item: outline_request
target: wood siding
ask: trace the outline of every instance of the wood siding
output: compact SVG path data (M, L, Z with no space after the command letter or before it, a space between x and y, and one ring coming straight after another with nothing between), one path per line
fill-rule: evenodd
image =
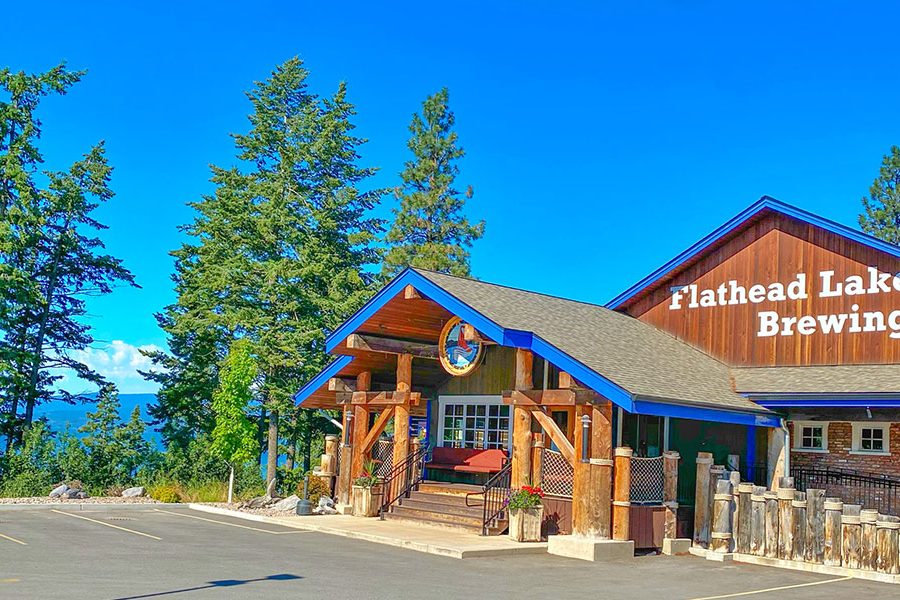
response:
M500 395L505 390L513 389L515 382L516 354L515 348L496 346L487 346L483 362L476 370L467 376L461 377L450 376L437 390L437 395Z
M758 337L760 311L775 311L782 317L814 316L856 312L881 311L886 320L891 311L900 308L900 292L895 291L861 295L820 298L820 271L835 271L835 281L842 281L849 275L861 275L868 287L867 267L872 266L887 274L900 272L900 260L832 233L776 213L768 213L641 293L621 308L625 311L730 364L750 366L900 363L900 340L889 337L891 331L846 333L823 334L820 329L809 335L801 335ZM807 299L711 307L669 309L672 287L695 284L701 289L713 289L732 280L748 289L755 284L790 283L800 273L807 273Z

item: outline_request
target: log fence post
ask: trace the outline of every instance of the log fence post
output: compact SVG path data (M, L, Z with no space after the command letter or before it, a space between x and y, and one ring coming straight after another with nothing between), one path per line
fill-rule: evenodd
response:
M714 507L714 498L717 488L717 484L725 475L725 466L713 464L710 468L709 479L709 489L707 499L708 505L707 512L709 523L707 537L707 542L711 543L712 522Z
M766 500L764 495L766 488L762 486L751 485L752 490L750 496L750 524L749 553L756 556L765 556L766 532Z
M794 516L793 509L791 504L794 498L795 491L792 486L788 487L783 485L777 490L779 521L778 532L778 549L777 558L790 560L792 559L794 526Z
M807 534L807 501L805 492L795 491L795 495L791 503L793 528L793 532L791 538L791 559L798 561L805 561L805 550Z
M737 519L738 523L736 537L736 552L741 553L751 553L751 540L753 536L752 515L753 508L752 501L752 497L755 486L751 483L739 483L738 490L739 501L737 509Z
M543 479L542 475L543 467L543 453L545 446L544 434L535 434L533 441L531 465L532 469L531 481L534 486L541 487Z
M875 570L877 566L877 523L879 515L877 510L865 509L860 512L861 548L860 555L861 555L860 568L867 570Z
M693 546L707 548L709 543L710 523L710 516L708 511L709 503L710 473L713 460L712 454L708 452L699 452L696 461L696 475L694 521Z
M630 511L631 461L633 450L627 447L617 447L614 452L614 496L612 513L613 529L612 533L613 539L625 541L630 539Z
M765 502L765 541L764 556L771 558L777 558L779 549L779 503L777 493L773 491L767 491L763 494Z
M841 518L842 528L842 565L847 568L854 569L860 568L861 560L861 528L860 519L861 505L854 505L844 504Z
M841 566L842 562L842 543L841 520L843 508L843 503L840 498L826 498L824 505L824 552L823 561L826 566Z
M730 503L732 527L732 536L729 551L736 552L736 547L740 524L738 515L740 499L739 490L740 482L740 474L739 470L732 470L727 472L727 478L731 484L732 498L732 502Z
M677 516L678 504L677 500L678 478L678 465L680 458L680 454L676 451L670 451L663 452L663 474L664 478L663 495L663 503L665 510L664 538L673 539L677 539Z
M878 550L877 571L881 573L892 574L896 574L900 573L900 541L900 517L892 516L883 516L877 523L877 544Z
M807 489L806 493L807 499L807 535L805 560L819 565L824 562L825 528L825 489Z
M714 504L710 551L723 554L731 551L733 534L733 524L732 520L733 506L732 482L727 479L719 479L717 483L716 492L713 497Z

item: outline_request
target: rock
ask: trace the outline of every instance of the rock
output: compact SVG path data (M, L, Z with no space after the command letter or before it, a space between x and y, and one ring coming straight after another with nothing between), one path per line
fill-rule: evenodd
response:
M294 511L300 499L297 495L292 495L282 500L281 500L274 504L273 509L279 511Z
M145 495L145 489L142 485L125 489L122 493L122 497L139 497Z
M330 498L326 496L322 496L319 500L317 507L313 509L313 514L338 514L334 504L334 501Z
M274 477L268 482L266 493L266 497L273 498L275 494L276 479Z
M61 495L61 499L83 499L90 498L88 494L82 490L78 489L70 489Z
M68 486L66 484L62 484L52 490L49 495L50 498L59 498L69 490Z
M250 500L245 503L245 507L253 509L263 508L273 503L273 499L268 496L259 496L261 497L256 497Z

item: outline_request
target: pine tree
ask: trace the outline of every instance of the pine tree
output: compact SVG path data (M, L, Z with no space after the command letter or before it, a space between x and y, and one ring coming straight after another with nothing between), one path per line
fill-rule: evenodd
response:
M135 407L127 423L123 423L119 414L121 406L115 386L107 383L101 389L97 399L96 410L87 414L87 423L78 430L84 435L82 440L87 454L87 483L97 491L104 491L108 486L130 484L150 450L150 445L144 438L145 426L141 420L139 407Z
M83 75L62 65L37 76L0 70L0 87L9 95L9 102L0 102L0 214L0 333L0 401L9 445L31 424L36 405L55 399L71 402L86 398L80 393L73 393L56 385L62 377L55 369L70 369L80 379L102 385L103 377L73 357L73 351L82 350L93 342L89 326L80 319L86 314L85 297L108 294L119 283L134 285L133 275L116 258L103 253L103 242L93 233L106 228L94 216L94 210L114 196L109 186L111 171L101 142L65 171L43 171L44 187L35 183L42 157L36 145L41 126L35 115L41 97L54 93L63 94Z
M184 230L193 240L175 252L177 301L162 314L160 323L169 335L177 371L174 379L165 380L154 414L177 414L164 405L183 404L186 384L181 374L203 373L203 391L211 389L206 382L218 379L218 364L235 338L248 339L259 368L259 393L268 417L267 481L273 479L278 451L278 416L292 406L292 396L302 382L315 374L325 364L324 331L336 326L371 294L367 269L378 261L373 245L382 223L368 214L384 192L378 190L362 191L358 188L374 174L374 169L359 167L358 147L366 141L353 135L353 108L346 98L346 86L342 83L332 98L322 99L307 89L308 72L296 57L277 67L268 80L258 83L248 95L253 108L249 132L234 136L239 166L227 169L213 166L214 193L191 205L198 215ZM202 340L205 354L199 357L191 339Z
M219 374L219 384L213 394L212 407L215 423L212 433L212 449L229 467L228 502L232 503L235 465L240 465L253 459L258 450L256 442L256 427L248 418L247 413L252 397L252 387L257 375L257 367L251 352L250 343L243 338L233 342Z
M900 147L893 145L889 154L884 156L879 175L874 181L869 191L869 197L862 199L864 213L859 216L859 222L863 231L888 242L900 245Z
M382 268L383 275L392 276L407 266L419 267L450 274L464 276L470 275L470 248L474 241L483 237L484 221L472 225L462 214L466 199L471 199L473 192L469 185L464 195L454 187L459 170L456 162L466 155L457 142L458 134L453 130L455 118L449 107L449 91L445 88L426 99L423 104L422 115L414 114L409 129L412 135L407 144L414 157L407 162L401 177L404 183L394 191L401 207L394 210L394 221L386 237L388 248Z

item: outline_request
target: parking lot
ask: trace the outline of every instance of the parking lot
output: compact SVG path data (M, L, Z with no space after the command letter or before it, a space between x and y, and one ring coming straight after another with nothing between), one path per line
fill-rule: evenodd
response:
M78 510L66 508L0 512L0 598L99 598L106 599L177 598L520 598L524 597L697 599L728 598L790 598L798 600L826 597L885 596L900 593L895 587L884 584L748 565L724 565L690 557L644 557L621 563L594 564L546 555L458 560L312 532L176 508Z

